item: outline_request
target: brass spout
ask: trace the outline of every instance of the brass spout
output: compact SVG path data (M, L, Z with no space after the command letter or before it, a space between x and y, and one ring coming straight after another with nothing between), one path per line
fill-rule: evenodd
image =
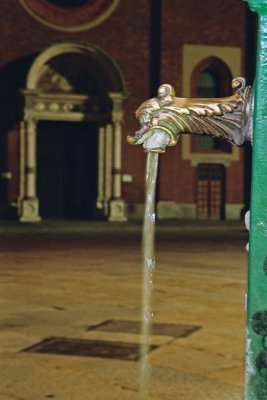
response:
M166 146L174 146L177 142L180 134L186 134L207 135L217 138L225 139L235 145L240 146L246 141L252 141L252 131L253 97L251 87L247 86L245 79L239 77L232 80L232 87L234 91L233 96L222 98L181 98L175 97L175 92L173 87L168 84L161 85L158 90L158 95L142 104L136 111L136 116L139 121L141 126L134 136L128 136L127 141L131 144L142 144L145 150L160 153L165 152Z

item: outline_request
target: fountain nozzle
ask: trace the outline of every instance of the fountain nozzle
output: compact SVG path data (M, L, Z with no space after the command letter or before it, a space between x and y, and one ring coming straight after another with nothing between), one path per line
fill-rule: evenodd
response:
M136 116L140 123L141 127L134 135L127 138L128 143L137 145L142 144L146 152L151 152L164 153L167 146L172 146L176 145L180 134L188 134L207 135L217 138L225 139L235 145L240 146L246 141L252 141L252 129L253 99L251 87L247 86L244 78L237 78L233 80L232 85L235 93L231 96L223 98L204 98L200 99L180 98L175 97L175 92L173 87L168 84L161 85L158 90L158 95L142 104L136 111Z

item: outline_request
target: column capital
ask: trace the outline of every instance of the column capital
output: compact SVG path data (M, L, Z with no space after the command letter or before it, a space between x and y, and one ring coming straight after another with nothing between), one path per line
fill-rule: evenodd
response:
M257 12L259 14L267 14L267 0L247 0L248 3L251 10Z
M113 123L121 123L123 118L123 113L121 112L116 111L112 112L112 119Z
M38 121L34 118L30 118L32 117L25 119L24 118L25 126L26 126L26 130L25 131L26 135L31 135L36 136L37 122Z
M30 116L24 116L23 122L27 125L31 125L36 126L38 122L38 119L34 117Z
M121 92L110 92L108 93L110 98L114 101L120 102L120 103L125 99L128 97L123 93Z
M122 93L116 92L109 92L109 97L111 98L113 105L112 114L112 118L113 122L121 122L123 117L122 104L123 100L127 97Z

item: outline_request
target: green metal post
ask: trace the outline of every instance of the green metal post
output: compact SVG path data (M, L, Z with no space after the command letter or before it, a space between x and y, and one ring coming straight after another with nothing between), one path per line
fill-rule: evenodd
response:
M246 383L245 400L267 400L267 0L248 0L249 8L258 14L259 27L258 36L257 61L255 83L254 88L255 96L253 154L252 179L251 213L250 228L249 263L248 291L247 324L247 347L246 370Z

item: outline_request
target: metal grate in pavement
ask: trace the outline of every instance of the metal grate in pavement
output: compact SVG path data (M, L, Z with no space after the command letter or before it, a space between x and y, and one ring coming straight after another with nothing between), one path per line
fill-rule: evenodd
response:
M87 331L94 330L109 332L119 332L139 334L141 330L141 325L140 321L122 320L106 320L99 324L95 325L88 326ZM152 330L152 335L156 335L169 336L176 338L183 338L189 336L201 328L201 326L194 325L190 325L162 323L153 323Z
M58 337L52 337L43 340L43 341L24 350L25 352L42 353L61 355L63 355L106 358L112 359L116 359L130 361L137 361L140 356L140 348L139 344L95 340L77 339ZM150 352L160 346L151 345Z

